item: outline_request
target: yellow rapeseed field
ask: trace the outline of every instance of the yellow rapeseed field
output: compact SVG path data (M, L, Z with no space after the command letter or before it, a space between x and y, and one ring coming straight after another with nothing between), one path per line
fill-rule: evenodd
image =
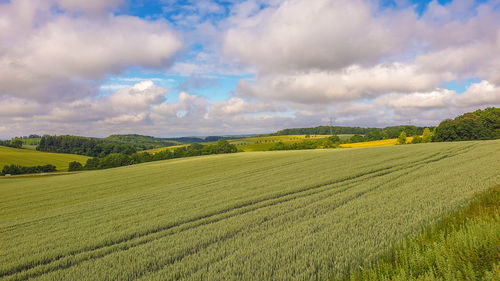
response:
M340 147L345 148L353 148L366 147L379 146L396 145L398 142L398 138L393 138L395 139L389 139L373 141L365 142L353 143L345 144L341 144ZM407 143L411 142L413 138L414 137L408 137L407 139Z

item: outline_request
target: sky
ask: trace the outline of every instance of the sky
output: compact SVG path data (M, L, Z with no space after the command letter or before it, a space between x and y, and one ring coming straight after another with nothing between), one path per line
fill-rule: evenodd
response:
M163 137L267 133L285 128L327 125L333 120L334 125L381 127L404 124L435 126L442 120L475 110L500 105L500 0L483 1L467 0L444 1L414 0L162 0L0 0L0 138L37 134L66 134L98 137L133 133Z

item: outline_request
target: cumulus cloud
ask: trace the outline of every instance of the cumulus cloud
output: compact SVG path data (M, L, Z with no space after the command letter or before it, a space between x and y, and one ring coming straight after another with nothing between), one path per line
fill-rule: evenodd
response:
M387 92L405 92L429 90L444 77L422 71L413 65L407 65L399 63L380 64L370 68L365 68L355 65L345 68L340 71L319 71L299 72L292 74L277 74L261 77L255 85L242 81L239 86L239 92L242 96L264 98L289 101L300 103L318 103L359 100L374 97Z
M322 0L314 1L295 0L284 2L276 7L271 7L244 19L239 18L237 25L227 31L225 39L225 53L234 56L243 62L258 66L261 71L284 71L310 69L318 69L329 70L342 68L354 64L379 62L380 58L400 49L405 42L405 34L394 35L385 22L374 17L374 8L368 2L360 0L344 0L336 1Z
M20 0L14 0L10 3L0 5L1 22L0 37L2 44L0 51L0 95L5 95L45 100L67 98L75 99L82 96L96 94L99 81L110 73L118 73L132 66L155 67L164 67L169 65L174 55L183 46L180 37L163 21L150 22L135 17L107 15L97 18L77 17L63 13L51 13L51 1L44 2ZM62 1L61 5L76 5L80 1Z
M380 96L376 99L374 103L390 107L394 109L406 109L410 108L425 109L441 108L446 107L456 93L452 91L445 89L437 89L430 92L420 92L405 94L400 94L392 93Z
M117 9L131 4L121 0L94 1L64 0L31 1L27 0L12 0L0 6L0 125L0 137L34 133L63 133L102 136L112 133L140 133L158 136L269 132L280 128L326 125L332 115L337 125L384 126L410 122L422 125L435 125L441 120L472 110L500 104L500 13L498 1L452 1L446 4L431 1L422 15L418 15L409 1L396 1L396 8L377 6L380 1L362 0L262 0L230 1L222 5L216 1L164 1L163 13L170 20L161 20L156 14L146 19L115 13ZM218 86L218 74L244 75L231 98L211 103L204 97L193 94L192 90ZM136 67L178 77L171 85L182 91L174 102L166 98L170 93L159 80L147 80L134 73L134 77L119 77L120 73ZM483 81L470 85L463 94L443 88L447 81L477 78ZM185 81L183 85L173 85L180 80ZM184 50L184 56L175 55Z
M495 106L500 106L500 86L492 84L488 81L484 80L480 82L470 85L468 89L462 94L458 96L454 99L453 104L459 107L486 106L484 105Z

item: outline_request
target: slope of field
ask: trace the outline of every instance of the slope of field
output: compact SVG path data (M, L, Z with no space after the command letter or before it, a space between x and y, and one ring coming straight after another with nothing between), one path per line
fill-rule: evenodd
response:
M242 153L177 159L58 177L30 179L8 179L0 181L0 279L9 280L291 280L339 279L348 276L349 269L363 266L386 252L391 245L437 221L444 215L466 204L476 192L483 191L500 181L500 141L493 141L425 144L349 149Z
M500 184L483 193L478 194L468 206L446 217L438 223L433 225L417 236L413 236L396 247L386 256L375 262L373 266L355 273L348 278L353 281L388 280L425 280L429 281L446 280L458 280L483 281L500 280Z
M68 170L69 162L76 161L80 162L84 164L89 157L83 156L70 154L54 153L49 153L26 149L19 149L1 146L0 147L0 170L5 165L15 164L25 166L33 166L51 164L56 166L59 171L63 171Z

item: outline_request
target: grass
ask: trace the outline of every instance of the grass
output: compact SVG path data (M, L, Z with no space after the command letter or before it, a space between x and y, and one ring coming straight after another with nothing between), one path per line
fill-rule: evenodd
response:
M421 234L409 239L397 247L387 256L377 261L373 266L352 275L349 280L478 280L500 280L500 186L497 185L485 192L478 195L466 208L460 209L426 230Z
M70 162L74 161L78 161L84 164L89 157L83 156L70 154L52 153L42 152L34 150L26 149L19 149L2 146L0 146L0 170L5 165L15 164L25 166L33 166L51 164L56 166L59 171L67 171Z
M352 268L367 267L390 248L467 204L474 196L500 181L500 141L487 141L391 146L354 149L260 152L217 155L177 159L69 175L62 177L7 179L0 181L0 279L5 280L307 280L336 280L347 277Z

